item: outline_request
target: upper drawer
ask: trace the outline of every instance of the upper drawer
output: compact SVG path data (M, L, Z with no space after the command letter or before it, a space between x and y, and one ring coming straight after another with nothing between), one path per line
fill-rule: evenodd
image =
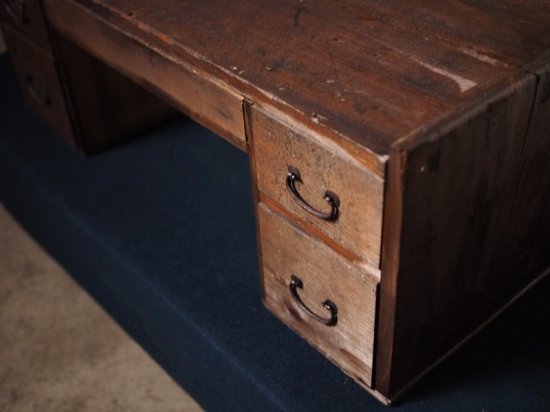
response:
M39 0L0 0L1 4L0 9L0 15L3 21L9 24L20 31L36 44L45 50L49 51L51 50L45 18L42 12L41 4Z
M281 205L304 223L311 225L349 251L352 259L361 259L378 268L380 259L384 181L366 168L336 144L312 132L300 130L269 115L260 108L253 106L251 112L250 126L254 150L257 183L261 199L267 202L272 200Z

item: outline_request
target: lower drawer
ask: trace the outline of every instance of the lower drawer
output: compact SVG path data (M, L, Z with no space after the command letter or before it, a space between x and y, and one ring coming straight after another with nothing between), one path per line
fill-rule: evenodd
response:
M264 204L259 204L258 209L264 295L265 304L273 313L354 379L367 386L371 386L372 373L375 318L378 278L366 268L357 266L344 258L323 243L298 229L271 210Z
M38 48L8 26L2 26L3 31L13 65L15 69L21 91L28 106L71 144L75 145L73 130L66 104L60 78L53 57Z

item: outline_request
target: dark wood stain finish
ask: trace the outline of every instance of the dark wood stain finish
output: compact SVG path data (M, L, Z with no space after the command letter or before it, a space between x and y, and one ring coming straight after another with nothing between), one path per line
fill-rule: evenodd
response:
M44 3L51 23L57 32L135 81L143 87L155 93L200 123L211 129L241 149L246 150L243 116L242 97L230 88L213 78L207 73L179 59L177 55L156 48L152 45L124 32L124 27L116 27L85 8L75 3L46 0ZM85 2L90 8L93 3Z
M550 104L544 97L549 80L547 68L517 82L482 105L465 114L454 123L428 133L423 143L410 145L406 141L396 146L390 160L386 223L387 236L384 245L381 289L382 293L378 345L376 388L389 398L394 398L423 371L454 348L550 266L550 220L547 215L550 208L550 170L547 165L550 158Z
M158 52L206 71L236 89L251 101L273 104L313 129L317 129L355 152L374 169L383 173L385 158L394 142L456 110L476 96L501 85L532 60L548 50L550 43L550 10L540 1L505 2L493 7L489 2L448 1L441 5L427 0L410 3L396 0L382 3L375 1L324 1L257 0L253 2L216 0L206 3L194 0L144 2L140 0L46 0L45 4L52 18L63 9L88 11L82 18L95 21L96 31L87 37L90 48L107 23L134 41ZM62 26L66 32L77 32L82 21L71 19Z

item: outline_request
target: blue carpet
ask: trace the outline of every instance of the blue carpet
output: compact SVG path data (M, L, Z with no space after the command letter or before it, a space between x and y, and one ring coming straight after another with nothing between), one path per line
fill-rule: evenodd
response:
M26 109L16 89L14 76L5 55L0 60L0 198L4 205L55 259L103 306L126 331L150 353L205 409L213 411L331 411L386 410L375 400L265 310L261 300L250 175L247 156L202 127L183 117L162 125L127 145L88 159L72 150ZM464 349L421 382L397 409L416 411L550 410L550 283L547 279Z

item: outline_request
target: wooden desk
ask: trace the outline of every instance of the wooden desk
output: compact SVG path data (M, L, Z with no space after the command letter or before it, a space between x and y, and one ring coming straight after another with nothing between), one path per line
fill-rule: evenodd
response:
M89 119L87 109L93 105L96 114L85 129L126 118L117 131L137 128L130 119L141 119L140 128L149 125L169 113L159 100L120 80L100 89L102 79L121 73L250 154L256 201L265 303L274 313L384 403L394 400L431 368L450 354L547 273L550 263L550 3L546 1L371 1L213 1L68 0L18 1L4 0L4 27L19 73L29 70L18 55L27 40L46 53L56 66L49 76L64 96L83 103L79 105L64 103L71 119ZM112 105L120 111L107 115L97 108L121 95L120 87L131 97ZM91 97L82 74L92 60L99 69L90 72L96 86ZM22 83L42 105L48 105L47 93L38 93L24 75ZM70 124L57 128L70 135ZM91 137L104 136L100 130Z

